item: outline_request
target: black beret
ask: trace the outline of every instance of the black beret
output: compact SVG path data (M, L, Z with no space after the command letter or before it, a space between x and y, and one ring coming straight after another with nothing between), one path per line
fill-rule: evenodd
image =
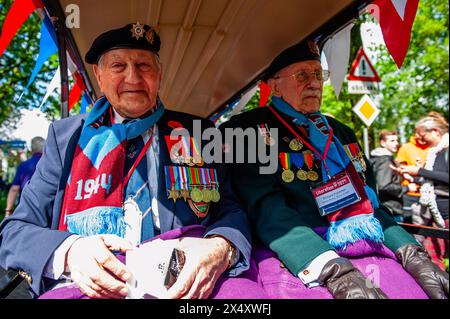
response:
M148 50L158 54L161 45L160 38L154 29L150 26L138 22L134 24L131 23L121 28L108 31L98 36L93 42L85 57L86 64L97 64L100 57L106 52L112 49L121 48L139 49Z
M314 41L308 39L286 49L282 52L276 57L274 59L268 68L265 72L263 76L263 80L267 81L269 79L275 74L282 69L292 64L303 61L311 60L315 60L320 62L320 53L319 49L317 45Z

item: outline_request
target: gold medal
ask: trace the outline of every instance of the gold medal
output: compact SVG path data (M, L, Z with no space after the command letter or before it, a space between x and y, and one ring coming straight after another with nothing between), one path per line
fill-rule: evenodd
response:
M290 149L294 151L299 151L303 148L303 144L300 139L296 138L295 138L291 140L289 144Z
M195 166L195 162L194 158L190 156L186 156L185 161L185 162L187 165L193 167L191 166Z
M305 170L301 169L299 169L296 174L296 175L299 180L306 181L308 178L308 174Z
M311 170L311 172L310 170L307 174L309 180L313 181L317 181L319 177L317 172Z
M194 160L194 164L200 167L202 167L204 165L204 161L202 157L200 156L195 156L193 160Z
M191 190L191 198L193 202L201 202L203 199L203 195L202 191L196 188L195 188Z
M189 190L185 189L181 189L183 190L180 190L180 198L184 198L182 199L186 202L189 197Z
M291 183L294 179L295 178L295 174L289 169L287 169L283 171L282 176L282 180L287 183Z
M360 157L359 157L361 164L363 172L365 172L367 169L367 165L364 159L364 155L361 153Z
M203 189L202 192L203 201L207 203L211 202L212 198L212 192L208 189Z
M215 203L220 201L220 194L218 190L214 189L211 191L212 195L212 202L216 202Z
M175 190L173 186L171 190L167 190L169 191L169 194L168 199L172 199L174 202L174 204L179 197L179 195L178 190Z

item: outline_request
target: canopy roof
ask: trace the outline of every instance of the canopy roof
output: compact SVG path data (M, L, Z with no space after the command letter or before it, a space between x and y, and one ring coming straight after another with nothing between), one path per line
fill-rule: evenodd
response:
M78 51L77 64L85 68L96 96L100 95L90 65L84 65L84 56L96 36L103 32L133 22L145 23L154 26L160 35L162 42L160 54L163 67L163 76L160 95L165 105L170 109L181 111L206 117L212 114L257 81L258 77L279 52L312 34L319 35L337 31L358 14L368 1L334 0L144 0L60 0L58 1L45 1L46 6L58 7L61 15L69 4L78 4L80 11L80 28L70 29L72 39Z

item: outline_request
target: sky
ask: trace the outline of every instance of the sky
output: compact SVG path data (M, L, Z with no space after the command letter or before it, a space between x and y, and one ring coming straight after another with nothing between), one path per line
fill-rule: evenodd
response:
M48 128L51 122L47 120L43 112L38 109L31 110L21 110L22 116L20 121L17 126L17 129L12 132L11 135L12 138L26 141L29 149L31 146L31 139L36 136L40 136L46 139L47 135Z

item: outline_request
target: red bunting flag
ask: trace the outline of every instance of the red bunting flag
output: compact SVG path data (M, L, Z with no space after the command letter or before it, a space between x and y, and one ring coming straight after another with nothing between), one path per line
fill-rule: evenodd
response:
M79 100L81 98L81 94L86 88L82 76L77 72L75 72L74 75L75 82L69 94L68 108L69 112L73 107Z
M260 95L259 106L262 107L266 106L270 96L271 90L269 85L263 81L261 81L259 87L260 91Z
M377 9L372 10L371 14L375 16L379 23L382 31L384 40L389 51L399 69L402 65L409 46L411 36L411 32L418 6L418 0L375 0L372 5Z
M10 42L19 29L28 17L32 12L39 8L43 8L43 3L39 0L15 0L12 5L6 16L4 23L2 27L2 31L0 37L0 58L8 46Z

